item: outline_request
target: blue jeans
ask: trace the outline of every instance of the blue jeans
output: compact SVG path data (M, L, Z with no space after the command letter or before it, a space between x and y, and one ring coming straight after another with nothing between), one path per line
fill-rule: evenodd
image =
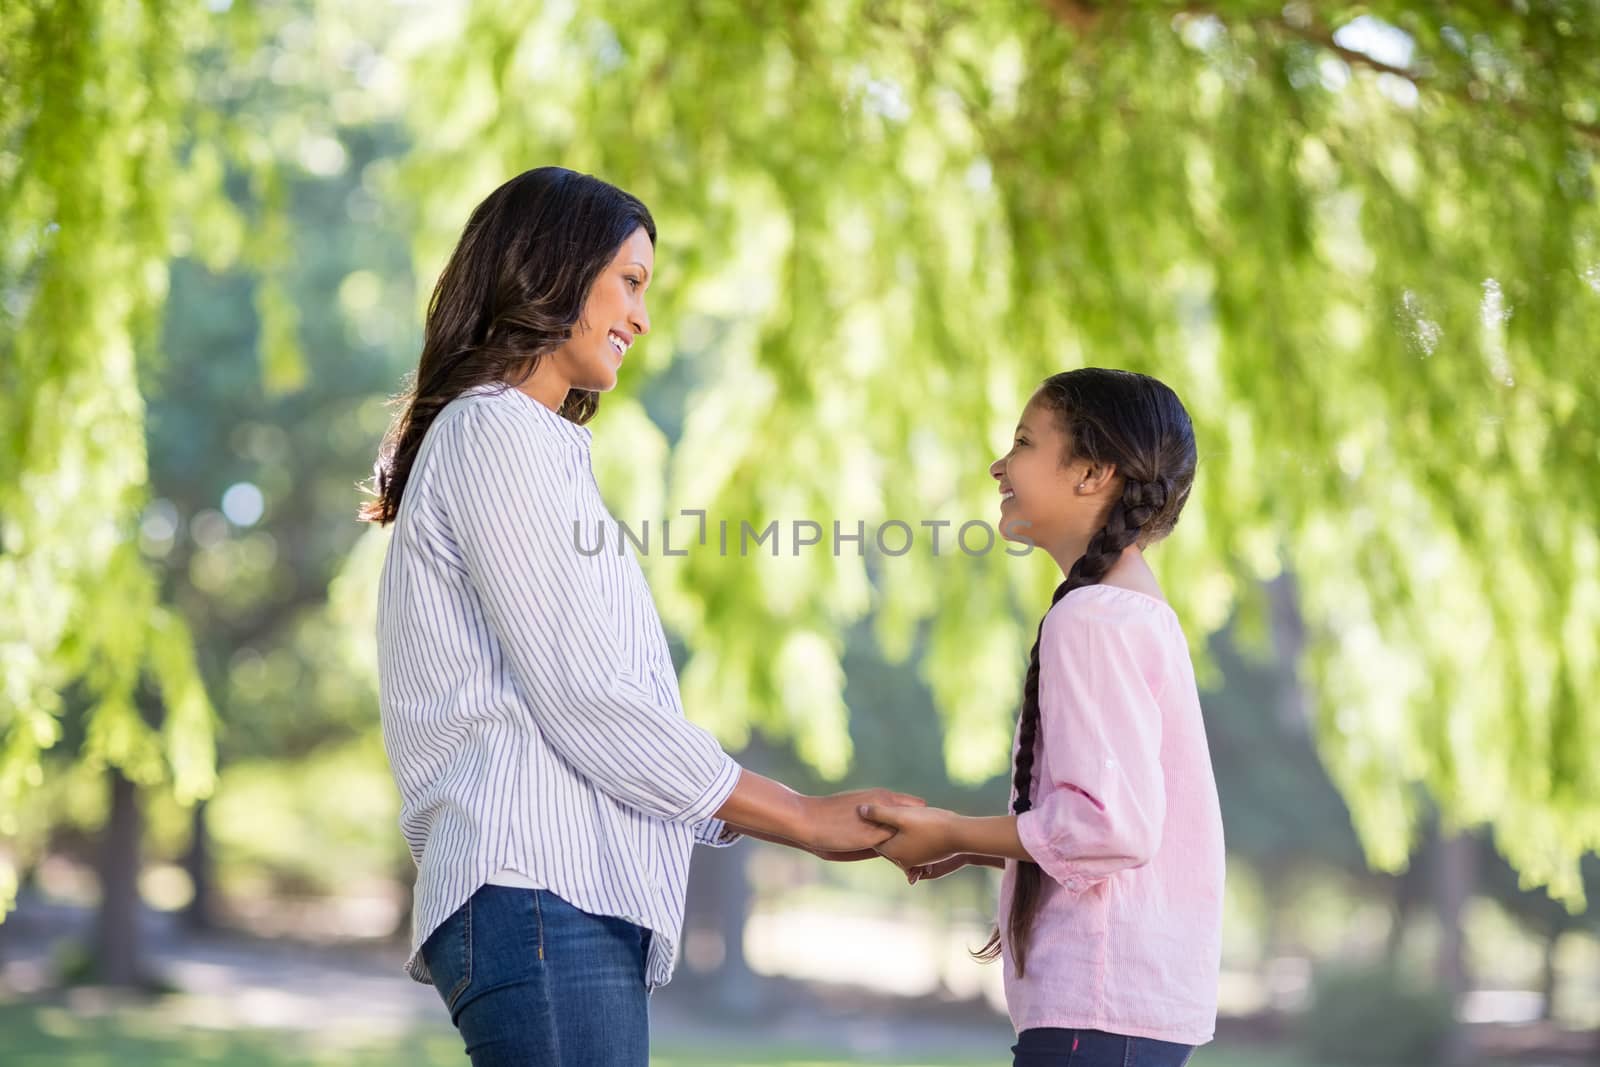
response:
M585 913L548 891L485 884L428 938L421 951L474 1067L648 1067L648 991L644 972L651 932L625 920Z
M1023 1030L1013 1050L1013 1067L1183 1067L1195 1050L1190 1046L1145 1038L1127 1037L1093 1030L1045 1028Z

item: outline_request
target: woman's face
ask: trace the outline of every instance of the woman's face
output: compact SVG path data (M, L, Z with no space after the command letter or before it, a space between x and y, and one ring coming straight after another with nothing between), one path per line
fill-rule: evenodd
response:
M644 298L653 274L654 247L643 227L636 229L594 281L574 333L550 358L572 388L601 393L615 388L619 368L635 339L649 331L650 322Z
M1070 441L1060 425L1060 418L1036 393L1026 407L1014 433L1012 449L989 467L1000 488L1000 533L1006 540L1030 543L1051 551L1062 543L1085 536L1096 527L1103 504L1093 490L1089 463L1071 458Z

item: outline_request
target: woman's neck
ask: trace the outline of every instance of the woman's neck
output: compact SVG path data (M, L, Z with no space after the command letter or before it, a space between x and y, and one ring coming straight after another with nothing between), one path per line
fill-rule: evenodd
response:
M553 360L544 359L526 379L515 387L553 411L559 413L570 390L570 384L555 369Z

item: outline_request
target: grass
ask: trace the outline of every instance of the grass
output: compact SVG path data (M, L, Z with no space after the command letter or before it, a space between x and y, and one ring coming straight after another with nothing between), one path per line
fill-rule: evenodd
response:
M734 1050L723 1048L705 1051L665 1047L652 1051L651 1067L857 1067L991 1067L1010 1062L1007 1048L997 1048L994 1055L958 1058L843 1058L786 1047ZM1188 1067L1317 1067L1286 1053L1245 1051L1234 1048L1209 1047L1196 1053Z
M134 1007L115 1008L90 1015L55 1003L0 1003L0 1061L8 1067L198 1067L205 1064L244 1067L463 1067L466 1063L458 1038L447 1030L427 1030L385 1039L342 1042L301 1032L218 1030L176 1023L158 1012ZM745 1047L721 1045L703 1047L663 1043L652 1052L652 1067L845 1067L856 1064L883 1067L987 1067L1008 1059L1003 1048L985 1057L841 1058L835 1053L784 1044ZM1313 1067L1286 1055L1208 1047L1194 1057L1191 1067Z

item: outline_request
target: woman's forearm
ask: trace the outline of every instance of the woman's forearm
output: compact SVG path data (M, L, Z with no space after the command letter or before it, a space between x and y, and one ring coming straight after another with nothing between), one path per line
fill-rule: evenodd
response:
M776 781L748 770L742 770L735 788L715 814L724 823L784 844L792 844L811 851L848 853L876 847L890 836L890 832L859 817L859 806L872 803L923 806L921 798L882 789L860 790L819 797L803 795Z
M724 823L729 829L743 836L769 843L810 851L804 844L795 840L759 830L755 828L731 823Z
M750 836L779 843L798 843L804 841L806 818L805 797L781 783L746 769L742 770L736 787L715 815L725 823Z

